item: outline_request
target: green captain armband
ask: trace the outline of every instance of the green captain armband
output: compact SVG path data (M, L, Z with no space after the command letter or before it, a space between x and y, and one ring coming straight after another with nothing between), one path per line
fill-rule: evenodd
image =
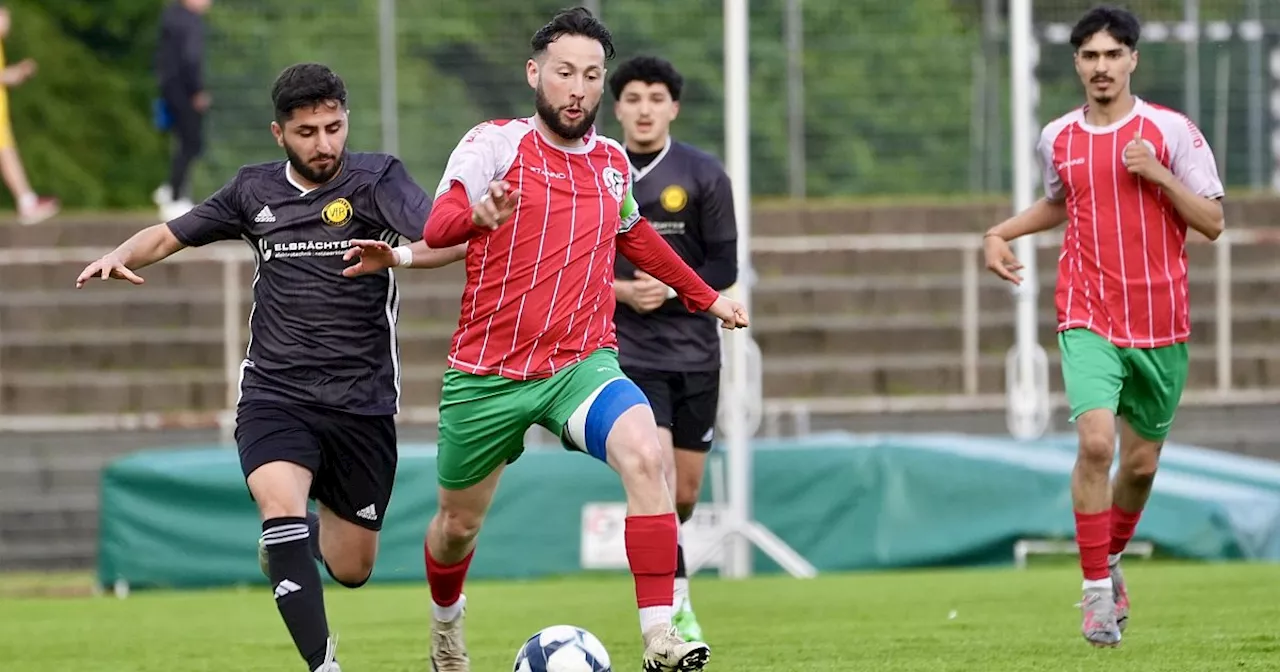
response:
M629 185L621 204L620 211L621 222L617 233L622 234L628 233L641 218L638 205L634 198L632 189Z

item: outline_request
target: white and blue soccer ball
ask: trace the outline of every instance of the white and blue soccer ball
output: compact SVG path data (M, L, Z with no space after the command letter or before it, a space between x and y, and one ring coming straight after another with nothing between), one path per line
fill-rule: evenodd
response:
M514 665L514 672L612 672L609 655L602 643L591 633L581 628L567 625L556 625L541 630L528 639L518 652Z

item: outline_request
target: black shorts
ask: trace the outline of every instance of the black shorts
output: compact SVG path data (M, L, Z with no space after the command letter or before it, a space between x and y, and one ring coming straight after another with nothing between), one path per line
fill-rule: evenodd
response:
M712 445L718 406L720 383L720 371L714 371L681 373L624 367L624 373L644 392L652 408L657 425L671 430L675 448L708 453Z
M261 465L276 461L294 462L310 470L314 476L309 497L321 503L343 519L370 530L379 531L391 496L398 460L396 425L393 416L364 416L304 405L250 400L239 405L235 434L243 472L246 478Z

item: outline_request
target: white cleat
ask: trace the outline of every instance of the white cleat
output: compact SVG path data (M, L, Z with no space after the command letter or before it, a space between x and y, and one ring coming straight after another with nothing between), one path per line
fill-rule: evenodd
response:
M321 666L317 668L315 672L342 672L336 660L336 638L331 637L328 641L325 659Z
M710 659L710 649L708 645L698 641L686 642L673 626L655 626L643 634L646 646L643 659L643 672L697 672L704 669Z
M464 637L465 604L456 618L451 621L442 621L433 617L432 621L430 658L433 672L470 672L469 656Z

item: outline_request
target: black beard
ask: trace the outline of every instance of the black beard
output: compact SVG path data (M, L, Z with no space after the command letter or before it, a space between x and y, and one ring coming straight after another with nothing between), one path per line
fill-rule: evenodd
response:
M540 86L535 93L535 107L538 115L551 132L566 140L578 140L585 136L593 125L600 106L598 103L594 109L585 110L582 118L575 124L567 124L561 121L558 110L549 103Z
M312 184L325 184L339 172L345 160L345 149L336 157L325 157L334 159L330 168L323 170L314 169L289 147L286 143L284 148L289 162L297 174Z

